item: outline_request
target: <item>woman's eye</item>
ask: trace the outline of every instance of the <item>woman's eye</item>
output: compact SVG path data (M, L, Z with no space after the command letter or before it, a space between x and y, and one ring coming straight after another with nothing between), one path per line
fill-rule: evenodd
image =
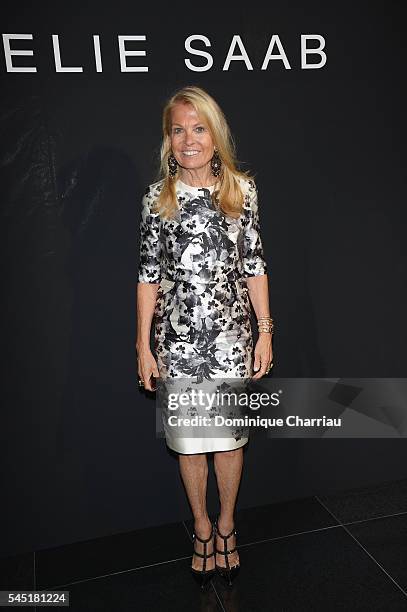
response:
M175 127L174 129L173 127L173 133L176 134L180 133L180 131L184 128L179 127ZM201 133L206 130L204 126L199 126L195 128L195 129Z

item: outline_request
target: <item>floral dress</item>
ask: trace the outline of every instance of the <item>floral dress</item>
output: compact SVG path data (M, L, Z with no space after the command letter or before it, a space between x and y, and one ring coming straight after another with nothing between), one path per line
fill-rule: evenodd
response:
M149 185L143 197L141 213L138 283L159 283L154 316L154 345L160 377L157 381L157 394L163 387L181 392L192 387L214 391L231 387L234 380L247 380L252 376L253 344L250 316L251 308L246 281L247 277L268 274L260 232L257 191L253 180L238 177L244 196L244 208L238 219L227 216L214 205L211 198L214 186L203 188L189 186L178 179L176 185L179 206L175 219L163 219L152 210L152 204L160 192L163 180ZM169 426L168 416L173 415L196 416L202 414L210 419L220 412L215 403L210 408L188 404L171 412L166 401L162 401L161 406L165 436L168 446L177 452L189 454L234 449L248 442L248 429L241 427L218 428Z

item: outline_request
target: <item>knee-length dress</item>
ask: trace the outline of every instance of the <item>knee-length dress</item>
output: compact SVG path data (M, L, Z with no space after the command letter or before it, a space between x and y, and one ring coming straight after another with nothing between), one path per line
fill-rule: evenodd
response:
M159 283L154 316L154 347L161 382L187 382L189 388L193 386L218 389L221 382L239 379L249 379L253 374L253 343L250 314L251 309L246 278L268 273L260 231L257 191L255 183L250 179L238 177L244 196L244 208L238 219L227 216L212 202L211 195L215 186L200 188L187 185L178 179L176 183L178 206L176 218L164 219L151 208L162 187L163 180L149 185L142 199L138 283ZM182 434L182 429L169 426L169 410L162 406L162 416L167 445L176 452L190 454L235 449L247 443L249 434L247 428L229 428L224 438L220 432L212 437L190 427ZM196 406L184 408L187 415L197 415ZM212 418L216 410L204 414Z

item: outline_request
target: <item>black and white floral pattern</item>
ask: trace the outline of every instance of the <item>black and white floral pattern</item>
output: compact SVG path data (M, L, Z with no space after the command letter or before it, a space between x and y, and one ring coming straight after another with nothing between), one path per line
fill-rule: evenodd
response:
M218 379L248 378L252 375L253 344L250 317L251 308L246 281L247 277L268 274L260 232L257 191L254 181L239 178L244 195L244 209L238 220L228 217L211 202L213 187L205 188L190 187L178 180L176 185L179 205L176 217L170 220L161 219L160 215L152 210L152 205L162 186L162 181L150 185L143 196L140 229L140 250L138 283L159 283L154 317L155 325L154 346L161 380L184 378L191 384L199 385L212 380L215 390ZM167 444L179 452L204 452L208 450L228 450L242 445L248 440L237 430L230 439L195 438L192 442L172 435L165 425Z

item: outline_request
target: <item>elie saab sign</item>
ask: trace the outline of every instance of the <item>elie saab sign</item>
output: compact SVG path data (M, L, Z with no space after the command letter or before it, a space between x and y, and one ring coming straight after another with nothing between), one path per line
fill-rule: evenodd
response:
M185 67L189 70L195 72L205 72L217 67L224 71L228 71L232 62L240 64L243 69L248 71L259 70L268 70L278 63L288 70L293 69L280 37L276 34L271 35L268 45L264 50L264 55L260 64L254 66L241 36L237 34L233 35L223 63L218 66L214 66L214 59L210 51L211 41L206 35L195 34L187 37L184 42L184 48L189 57L184 58ZM19 41L34 40L33 34L2 34L4 51L6 71L10 73L37 73L37 68L33 49L19 47ZM148 58L146 50L147 42L147 35L117 35L117 46L121 72L149 72ZM325 66L327 59L324 36L316 34L301 34L298 47L298 56L294 60L299 69L319 69ZM56 73L83 73L83 65L71 66L61 50L61 46L66 48L70 44L65 40L60 40L59 34L51 34L52 47L51 64ZM100 37L97 33L92 36L93 45L92 54L95 72L103 72L103 55L101 50ZM20 65L18 58L31 57L30 65ZM127 58L138 58L131 60Z

